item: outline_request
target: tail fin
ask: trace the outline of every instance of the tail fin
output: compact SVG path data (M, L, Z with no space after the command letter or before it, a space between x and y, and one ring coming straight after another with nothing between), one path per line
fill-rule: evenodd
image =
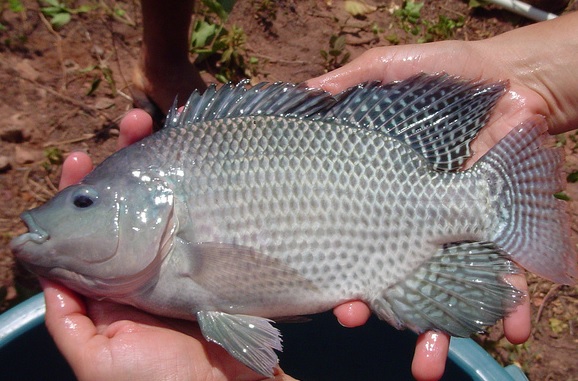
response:
M543 117L536 116L523 123L512 131L481 159L479 165L485 169L493 194L493 205L498 212L499 223L493 240L519 264L528 270L555 282L565 284L574 284L578 275L576 265L577 255L576 248L570 240L570 225L566 202L555 198L553 194L563 189L566 183L560 171L563 160L563 153L561 149L549 148L543 146L547 137L547 126Z

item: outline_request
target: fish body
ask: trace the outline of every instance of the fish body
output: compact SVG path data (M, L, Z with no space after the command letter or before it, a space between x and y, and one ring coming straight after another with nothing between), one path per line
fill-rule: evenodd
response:
M518 272L514 262L557 282L572 284L576 277L576 252L569 240L569 225L564 203L552 196L564 186L558 173L562 157L560 150L542 147L546 128L543 118L535 117L515 129L473 167L463 171L464 163L470 155L470 142L487 121L491 109L505 91L505 84L470 83L444 75L422 75L386 86L375 83L361 85L336 96L290 84L261 85L248 89L239 85L192 95L183 112L170 111L165 129L111 156L78 184L67 188L46 204L21 216L31 231L12 240L13 251L34 273L57 280L86 296L133 305L154 314L198 321L205 338L221 345L239 360L263 375L270 375L278 360L273 349L281 350L279 334L268 319L322 312L348 300L364 300L378 316L399 328L408 327L418 332L435 329L463 337L480 330L511 312L523 296L502 277Z

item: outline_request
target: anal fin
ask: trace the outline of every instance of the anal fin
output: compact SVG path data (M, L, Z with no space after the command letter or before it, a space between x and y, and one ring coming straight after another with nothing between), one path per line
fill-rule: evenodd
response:
M201 311L196 314L203 335L206 339L223 347L235 358L256 372L268 377L273 377L273 371L279 362L274 350L282 351L281 339L279 330L271 325L271 320L259 317L244 315L234 315L216 311Z
M374 311L380 318L399 328L408 327L419 333L429 330L439 330L455 336L467 337L473 333L481 331L509 313L522 301L523 293L505 281L503 276L517 273L518 269L493 242L460 242L444 244L429 261L422 264L410 277L385 290L378 299L374 300L371 304Z

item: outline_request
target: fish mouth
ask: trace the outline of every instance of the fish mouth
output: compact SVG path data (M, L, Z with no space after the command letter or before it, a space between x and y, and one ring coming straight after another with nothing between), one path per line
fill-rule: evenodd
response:
M32 242L36 244L41 244L47 241L51 237L45 230L40 227L33 217L31 213L27 211L21 214L21 218L28 228L29 232L23 234L13 239L10 243L10 247L14 252L18 252L20 248L28 242Z

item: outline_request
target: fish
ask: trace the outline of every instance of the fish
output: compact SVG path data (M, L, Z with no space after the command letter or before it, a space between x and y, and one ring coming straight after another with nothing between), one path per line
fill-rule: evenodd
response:
M209 88L204 94L193 92L183 110L170 109L164 129L108 157L79 183L66 188L46 203L20 215L29 230L9 243L16 258L35 274L54 280L87 297L131 305L155 315L197 321L206 340L219 344L238 360L263 376L272 376L282 347L281 332L271 324L277 320L319 313L351 300L363 300L375 315L398 328L416 331L437 330L455 336L470 336L509 314L521 303L525 295L506 280L509 275L521 273L520 266L557 283L576 284L576 248L571 242L567 204L553 196L566 185L561 172L563 150L548 145L546 118L536 115L517 126L469 169L466 162L472 155L471 142L488 122L496 103L507 92L508 82L470 81L442 73L424 74L391 83L367 82L335 95L302 84L262 83L251 87L245 82Z

